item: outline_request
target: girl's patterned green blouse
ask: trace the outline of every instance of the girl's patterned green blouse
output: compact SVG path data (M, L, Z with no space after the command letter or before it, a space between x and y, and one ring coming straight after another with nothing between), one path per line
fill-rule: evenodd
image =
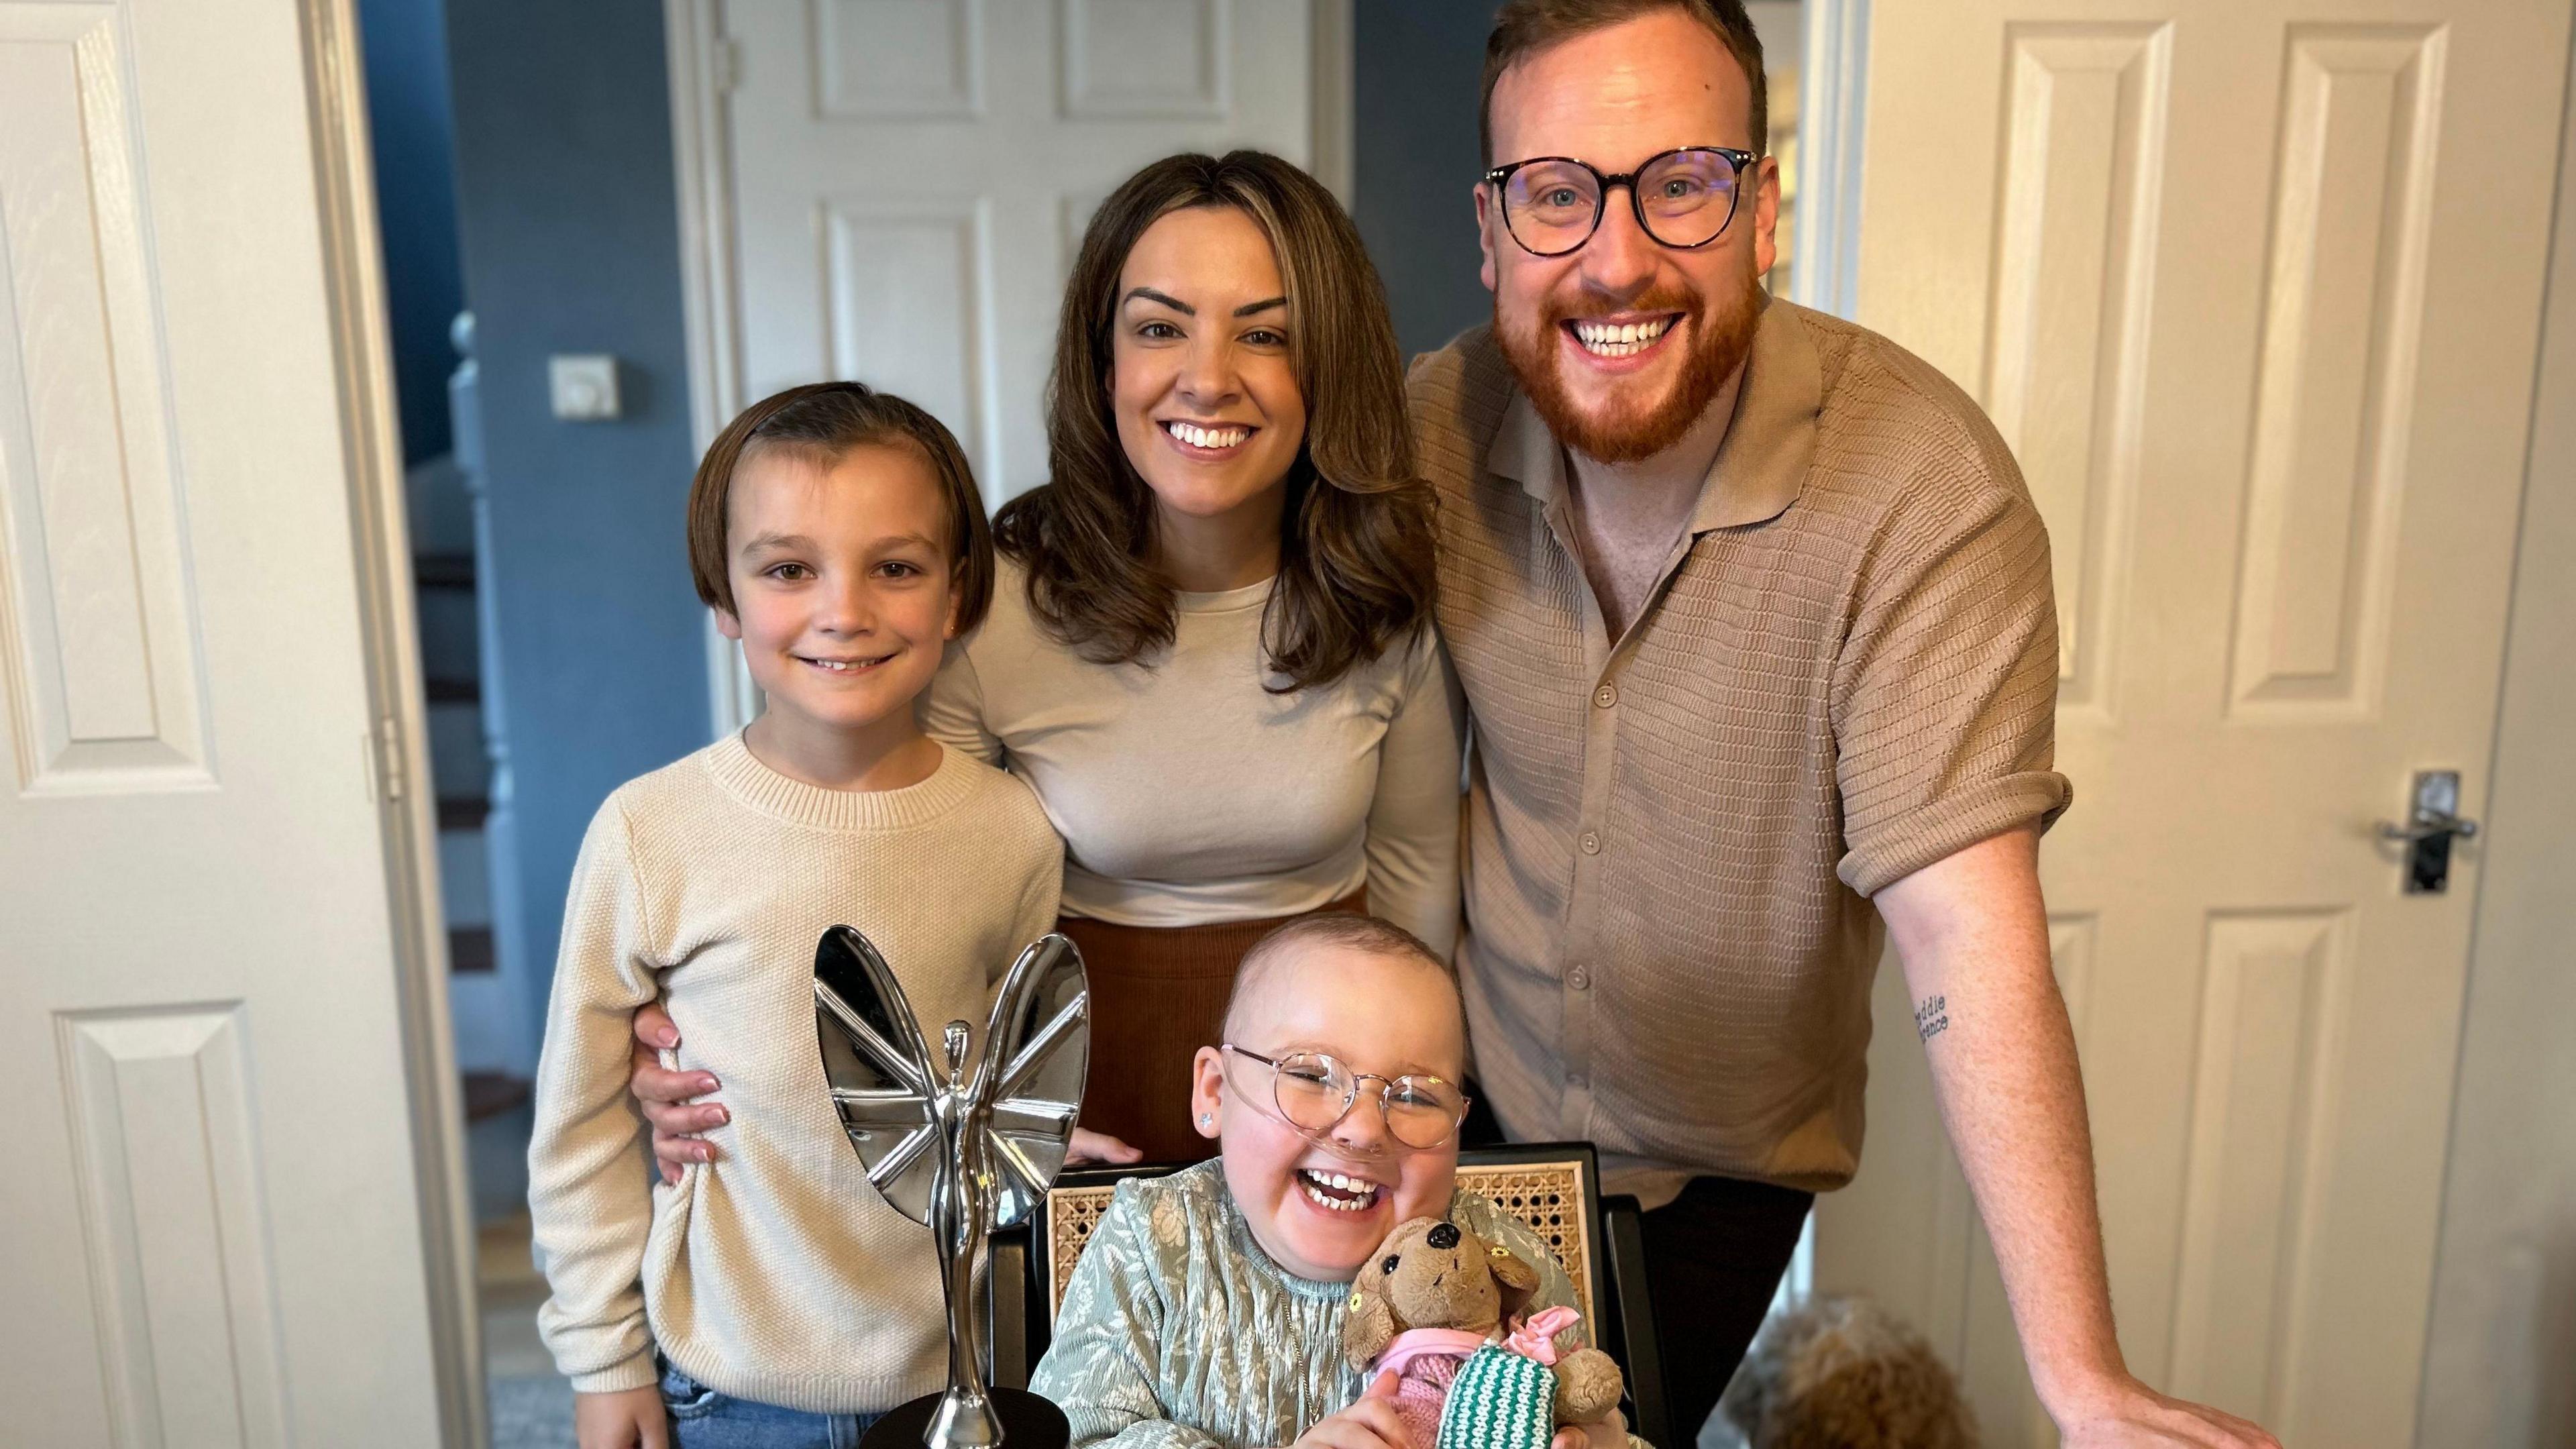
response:
M1061 1406L1070 1420L1073 1449L1262 1449L1290 1445L1320 1418L1351 1405L1364 1386L1343 1358L1341 1332L1352 1284L1293 1278L1260 1248L1227 1189L1220 1158L1163 1178L1124 1181L1081 1255L1057 1318L1052 1344L1033 1375L1031 1389ZM1459 1190L1448 1207L1451 1221L1539 1266L1543 1277L1530 1309L1577 1303L1572 1286L1556 1259L1526 1226L1480 1195ZM1586 1341L1587 1325L1577 1324L1558 1337L1567 1348Z

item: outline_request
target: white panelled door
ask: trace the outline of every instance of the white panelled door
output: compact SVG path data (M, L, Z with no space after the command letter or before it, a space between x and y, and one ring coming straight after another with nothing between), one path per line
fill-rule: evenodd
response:
M307 70L350 61L321 31L346 7L279 0L0 3L0 1055L14 1077L11 1163L0 1182L0 1349L11 1382L0 1443L60 1448L438 1444L441 1424L387 863L376 795L348 425L325 241L368 207L323 202L324 148L358 136L316 125L316 96L346 79Z
M1042 400L1064 279L1082 229L1100 200L1139 165L1174 151L1260 147L1306 165L1312 149L1311 10L1304 0L760 0L723 6L721 22L733 45L723 140L731 191L733 303L739 396L717 400L725 415L785 385L850 377L895 391L927 407L959 436L993 505L1046 479Z
M2477 863L2474 845L2458 856L2447 895L2403 894L2398 850L2373 838L2373 822L2402 817L2413 771L2458 769L2471 815L2486 791L2535 356L2569 23L2568 0L1882 0L1872 7L1856 312L1975 391L2017 452L2052 532L2063 643L2059 756L2078 793L2043 854L2053 938L2090 1095L2115 1304L2131 1366L2157 1386L2263 1420L2288 1442L2360 1449L2412 1441ZM1963 1364L1995 1444L2051 1438L2028 1393L1990 1255L1939 1133L1893 971L1883 978L1871 1139L1859 1183L1819 1207L1819 1286L1875 1290L1919 1317Z

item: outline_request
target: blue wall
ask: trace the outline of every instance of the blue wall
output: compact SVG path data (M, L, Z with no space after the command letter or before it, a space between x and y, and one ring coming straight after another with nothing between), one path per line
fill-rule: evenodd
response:
M513 764L524 939L515 944L539 993L549 981L571 865L590 815L617 784L704 745L708 723L701 609L688 582L682 514L692 463L662 7L649 0L444 0L463 294L476 316L480 414L491 500L494 552L484 581L499 614L499 669ZM1357 9L1355 214L1387 284L1407 351L1428 350L1491 313L1478 279L1469 189L1476 169L1475 90L1492 0L1410 0L1406 3ZM547 406L548 355L602 351L619 356L625 418L611 423L558 423ZM422 5L366 0L370 60L386 37L411 35ZM380 147L430 109L409 103L377 120ZM387 241L434 235L435 223L397 219L387 203ZM389 81L377 109L409 90Z
M446 338L451 320L462 307L453 167L453 145L445 37L439 0L359 0L369 118L377 173L377 192L405 460L412 464L450 451L446 380L456 361Z
M1401 3L1362 3L1354 9L1354 216L1387 290L1400 345L1408 355L1437 348L1463 329L1491 319L1490 295L1480 282L1472 190L1480 170L1477 105L1484 46L1499 0L1405 0Z
M483 583L498 608L501 686L513 763L525 960L538 993L549 981L570 871L586 822L617 784L701 747L709 737L702 618L686 565L683 511L693 465L662 11L654 0L446 0L465 290L476 317L479 399L494 544ZM610 423L558 422L548 408L548 354L595 352L619 356L625 417Z

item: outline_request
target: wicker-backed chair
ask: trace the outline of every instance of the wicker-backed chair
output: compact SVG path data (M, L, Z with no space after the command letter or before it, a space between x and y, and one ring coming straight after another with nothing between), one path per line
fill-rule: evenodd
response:
M1551 1143L1468 1149L1461 1152L1457 1181L1523 1221L1554 1254L1576 1289L1577 1305L1595 1341L1621 1363L1629 1389L1629 1429L1652 1445L1673 1446L1644 1270L1636 1199L1600 1195L1595 1151L1589 1143ZM1174 1164L1069 1170L1061 1174L1030 1226L995 1237L991 1270L992 1372L998 1384L1020 1388L1051 1338L1051 1326L1084 1245L1123 1179L1176 1172Z

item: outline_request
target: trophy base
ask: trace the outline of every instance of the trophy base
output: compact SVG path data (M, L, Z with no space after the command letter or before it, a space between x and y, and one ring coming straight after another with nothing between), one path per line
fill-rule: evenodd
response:
M1012 1449L1068 1449L1071 1428L1063 1412L1052 1401L1026 1391L996 1387L986 1389L990 1405L1001 1425L1004 1442ZM936 1392L910 1401L887 1412L861 1438L860 1449L919 1449L944 1396Z

